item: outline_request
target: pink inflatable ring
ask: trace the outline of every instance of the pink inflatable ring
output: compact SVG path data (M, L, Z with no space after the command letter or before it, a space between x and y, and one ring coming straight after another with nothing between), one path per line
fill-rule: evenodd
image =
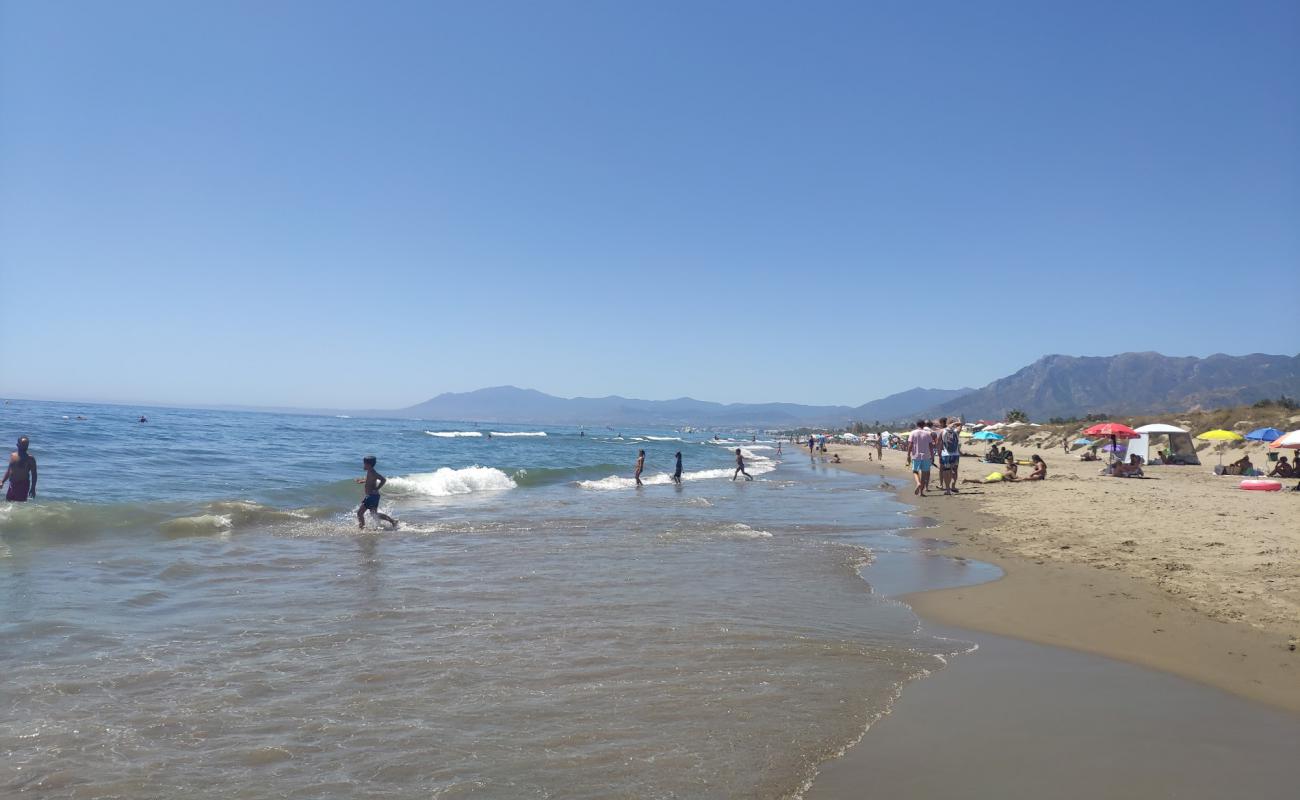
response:
M1282 488L1282 482L1271 480L1241 480L1239 488L1246 490L1257 491L1280 491Z

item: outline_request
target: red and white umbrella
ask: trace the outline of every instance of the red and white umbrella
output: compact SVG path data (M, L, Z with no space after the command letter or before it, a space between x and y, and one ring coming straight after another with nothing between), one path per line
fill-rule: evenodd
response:
M1275 440L1269 444L1269 448L1279 448L1300 449L1300 430L1296 430L1287 433Z

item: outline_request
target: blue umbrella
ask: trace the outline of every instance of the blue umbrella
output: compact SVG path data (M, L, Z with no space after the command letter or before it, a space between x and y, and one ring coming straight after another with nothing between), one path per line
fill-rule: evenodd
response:
M979 431L971 437L974 440L992 440L999 441L1004 439L1005 437L994 432L988 431Z
M1281 437L1284 432L1272 427L1267 427L1254 430L1245 435L1245 439L1258 441L1271 442Z
M1077 445L1086 446L1094 444L1093 440L1086 438L1080 438L1075 440L1072 444Z

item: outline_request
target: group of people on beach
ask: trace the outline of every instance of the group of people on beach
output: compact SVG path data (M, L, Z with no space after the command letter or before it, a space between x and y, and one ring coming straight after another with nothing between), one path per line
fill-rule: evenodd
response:
M950 422L947 416L939 419L937 424L927 420L917 420L915 429L909 434L908 453L916 486L914 490L915 495L924 496L930 484L930 476L934 461L938 460L940 467L940 485L945 495L957 493L957 480L960 457L960 441L961 421L954 419Z

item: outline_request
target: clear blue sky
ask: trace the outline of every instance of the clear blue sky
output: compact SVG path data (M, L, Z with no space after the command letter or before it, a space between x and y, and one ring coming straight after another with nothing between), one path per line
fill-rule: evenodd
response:
M51 398L394 408L446 391L509 383L555 393L857 404L911 386L983 385L1047 353L1094 354L1150 349L1173 355L1298 351L1294 306L1300 282L1300 2L453 2L0 2L0 301L6 307L0 394ZM1268 296L1283 295L1287 335L1269 335ZM998 319L977 334L950 319Z

